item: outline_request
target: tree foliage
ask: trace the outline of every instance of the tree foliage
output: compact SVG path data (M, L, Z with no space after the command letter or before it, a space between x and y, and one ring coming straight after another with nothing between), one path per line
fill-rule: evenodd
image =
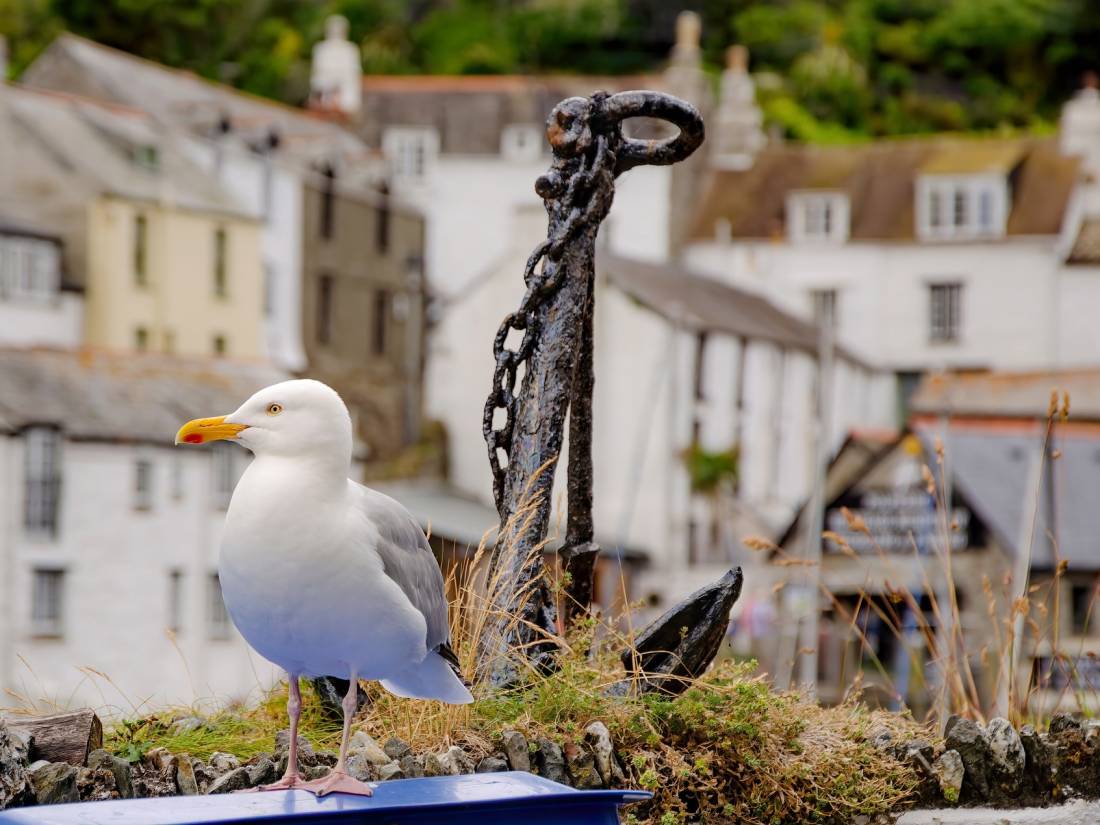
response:
M1100 68L1100 11L1097 0L607 0L145 0L0 0L0 32L10 40L13 73L17 73L60 31L68 29L106 44L292 103L307 93L309 55L330 13L348 17L352 36L362 47L365 71L384 73L493 73L556 71L603 74L658 70L670 48L675 12L687 7L704 15L704 53L708 67L718 73L726 46L737 41L750 47L767 117L794 136L832 138L938 130L1025 127L1040 119L1050 120L1086 69Z

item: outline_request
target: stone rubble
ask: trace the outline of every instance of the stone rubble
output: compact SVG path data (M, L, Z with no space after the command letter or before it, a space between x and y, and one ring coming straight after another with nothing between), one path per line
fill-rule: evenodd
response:
M993 719L986 725L955 716L946 725L944 742L936 744L920 739L900 741L887 729L872 730L867 738L884 756L910 765L921 779L919 805L930 807L965 805L1004 807L1049 805L1076 799L1100 799L1100 722L1062 714L1054 716L1046 733L1025 725L1017 731L1006 719ZM289 731L278 733L274 753L260 753L245 761L226 753L215 753L206 761L154 747L133 763L102 749L91 752L83 766L39 761L29 765L30 742L11 735L0 720L0 807L121 798L228 793L274 782L286 768ZM630 785L606 724L595 720L585 728L583 740L559 742L540 736L531 744L521 731L505 730L494 744L494 751L470 753L455 744L438 751L416 753L408 743L393 737L381 745L364 731L357 731L350 740L348 769L358 780L374 782L406 778L524 770L583 790ZM300 770L306 780L325 776L337 759L335 753L316 751L303 736L299 739Z

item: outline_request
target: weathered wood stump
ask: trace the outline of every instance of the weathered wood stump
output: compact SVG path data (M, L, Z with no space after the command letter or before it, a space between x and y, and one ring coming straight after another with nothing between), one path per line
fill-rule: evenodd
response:
M102 722L90 708L75 711L44 716L7 716L3 719L9 729L28 734L32 737L30 756L32 761L43 759L50 762L66 762L73 765L84 765L90 751L102 748L103 740Z

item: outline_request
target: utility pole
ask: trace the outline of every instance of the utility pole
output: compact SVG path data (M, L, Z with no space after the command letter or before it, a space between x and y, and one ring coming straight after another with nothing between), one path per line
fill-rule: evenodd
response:
M827 303L819 321L818 360L818 404L815 440L815 475L807 515L804 556L805 565L802 577L805 614L802 618L798 658L798 681L812 695L816 695L819 653L819 634L822 539L825 523L827 473L832 451L832 419L835 342L835 306Z

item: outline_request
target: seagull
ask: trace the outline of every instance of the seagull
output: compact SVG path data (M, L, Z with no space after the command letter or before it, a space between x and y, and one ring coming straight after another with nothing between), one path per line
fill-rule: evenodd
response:
M450 645L448 610L441 570L418 523L401 504L348 478L352 451L352 424L345 404L335 390L313 379L284 381L259 391L228 415L189 421L176 434L176 444L201 444L223 440L236 441L256 456L236 486L227 512L218 565L223 598L232 621L252 648L286 671L288 679L289 753L285 776L260 790L304 789L320 796L335 792L371 796L370 786L348 775L346 759L359 679L377 680L395 696L463 704L473 701ZM348 679L351 685L342 703L344 722L338 762L326 777L304 782L297 765L297 735L301 704L299 678L329 676Z

